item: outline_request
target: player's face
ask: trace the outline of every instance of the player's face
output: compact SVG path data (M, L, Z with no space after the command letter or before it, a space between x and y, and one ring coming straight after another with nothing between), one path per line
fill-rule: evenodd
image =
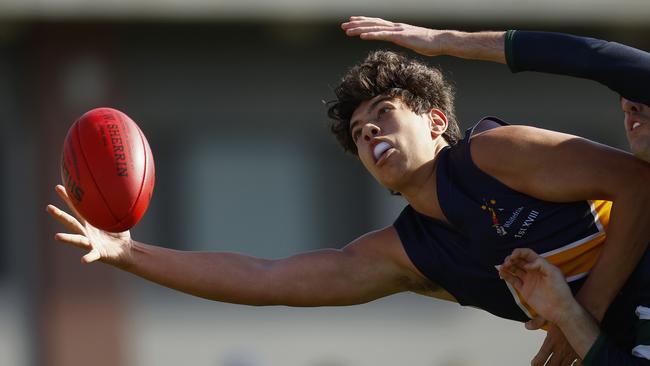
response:
M621 104L624 114L624 122L626 133L630 146L631 151L638 157L650 162L650 107L644 104L633 102L624 98L621 98Z
M357 148L359 158L370 173L383 185L392 190L400 192L404 185L408 183L414 172L433 159L436 149L435 138L437 134L432 132L431 118L429 114L418 115L399 100L384 95L380 95L372 99L361 103L351 117L350 131Z

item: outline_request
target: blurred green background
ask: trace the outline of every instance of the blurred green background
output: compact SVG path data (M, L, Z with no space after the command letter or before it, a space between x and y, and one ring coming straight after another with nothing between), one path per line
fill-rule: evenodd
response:
M508 1L448 0L362 1L164 0L96 1L74 0L1 0L0 5L0 190L0 233L0 365L66 365L373 366L404 364L430 366L507 365L528 364L545 335L474 309L406 294L351 308L292 309L284 307L259 308L215 303L170 291L100 264L85 266L79 263L81 252L55 244L53 234L62 229L45 214L46 203L62 204L52 189L59 181L59 151L68 128L77 117L93 107L110 106L123 110L138 123L147 136L155 156L157 183L149 212L132 232L136 240L179 249L236 251L269 258L284 257L300 251L343 245L365 232L391 224L405 203L378 186L353 157L345 155L328 132L324 101L333 99L332 89L345 70L375 48L397 49L387 44L347 38L338 26L351 15L370 15L432 27L471 30L535 29L568 32L626 43L646 50L650 49L650 4L646 1ZM511 74L505 66L440 57L426 60L443 68L457 87L457 115L464 129L485 115L495 115L513 123L529 124L576 134L626 149L618 96L594 82L547 75Z

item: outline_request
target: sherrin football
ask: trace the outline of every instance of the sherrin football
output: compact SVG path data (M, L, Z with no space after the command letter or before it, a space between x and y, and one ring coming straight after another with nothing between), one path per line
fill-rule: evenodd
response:
M155 182L155 171L152 153L146 138L135 122L122 112L111 108L98 108L89 111L80 117L70 128L64 141L61 165L61 176L68 195L77 211L92 225L108 232L121 232L132 228L143 216L150 202Z

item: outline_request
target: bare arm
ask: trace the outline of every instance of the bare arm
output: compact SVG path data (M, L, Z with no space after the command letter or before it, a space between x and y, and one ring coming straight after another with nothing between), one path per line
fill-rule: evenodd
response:
M354 16L341 25L347 36L356 37L365 40L379 40L391 42L427 56L447 55L461 58L496 62L505 64L506 60L504 44L505 40L505 31L465 32L450 30L441 30L425 28L402 23L396 23L382 19L360 16Z
M398 292L418 289L425 280L413 266L405 253L395 229L391 226L381 230L364 235L341 250L321 250L299 254L285 259L275 260L265 260L234 253L185 252L141 243L132 240L128 231L121 233L108 233L100 230L87 223L70 207L77 218L51 205L47 211L71 232L56 234L56 240L89 251L81 260L86 263L101 261L167 287L197 296L218 301L254 305L319 306L328 305L345 305L363 303ZM64 187L57 186L57 193L69 204Z
M389 228L366 235L340 250L332 249L319 250L300 254L279 260L266 260L235 253L183 252L134 242L133 260L126 270L154 282L194 295L217 301L254 305L318 306L349 305L363 303L408 289L410 275L381 248L394 238L394 229Z
M472 156L479 167L515 190L549 201L564 202L593 199L604 199L613 201L606 242L599 258L576 298L599 322L616 295L635 267L647 247L650 234L650 211L646 210L650 202L650 165L626 153L573 136L525 126L509 126L490 130L473 138Z

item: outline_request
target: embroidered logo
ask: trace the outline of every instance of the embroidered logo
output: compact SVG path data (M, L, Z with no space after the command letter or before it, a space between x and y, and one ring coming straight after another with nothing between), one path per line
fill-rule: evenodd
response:
M501 225L497 216L496 211L502 211L504 210L496 207L496 200L493 199L489 200L483 200L483 205L481 205L481 209L488 212L490 214L492 222L492 227L495 228L497 235L502 236L508 235L505 229L503 225Z

